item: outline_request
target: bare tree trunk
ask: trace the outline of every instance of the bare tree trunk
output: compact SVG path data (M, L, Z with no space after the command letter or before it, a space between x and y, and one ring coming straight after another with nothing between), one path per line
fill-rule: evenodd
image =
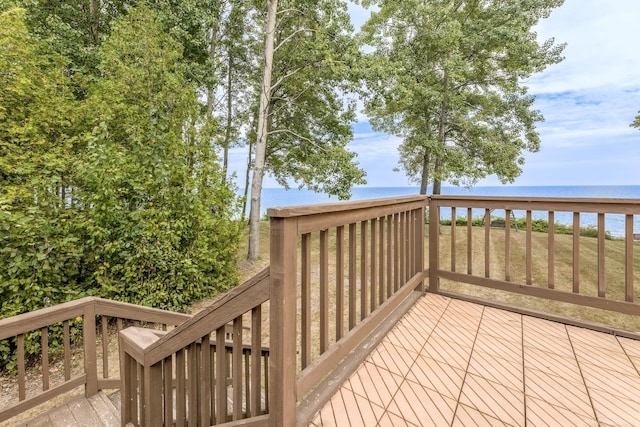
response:
M250 175L252 160L253 143L250 139L249 144L249 148L247 164L246 172L245 177L245 184L243 198L242 218L242 222L244 222L246 217L247 199L250 179Z
M425 147L425 151L423 161L423 165L421 181L420 192L421 195L427 195L427 190L429 179L430 155L429 149Z
M434 177L433 194L441 194L441 181L440 174L442 167L442 156L445 150L446 134L445 134L447 110L448 75L445 68L443 79L443 98L441 104L440 118L439 121L438 140L441 152L436 154L434 169Z
M260 203L266 157L266 149L268 133L267 119L271 97L272 72L274 51L276 17L277 7L277 0L268 0L267 7L267 13L265 29L265 39L264 70L260 101L258 120L256 150L252 182L251 195L251 201L249 225L249 240L248 259L253 260L257 259L259 254L259 235Z
M209 49L208 53L209 57L212 61L212 64L215 58L216 46L216 39L217 41L219 27L214 24L211 29L211 35ZM214 99L215 95L214 91L214 87L207 87L207 119L210 119L212 116L214 105Z
M100 4L99 0L90 0L90 30L93 43L97 44L99 37L99 23L98 16L100 9Z
M226 183L228 167L229 148L231 143L231 137L232 121L233 107L232 102L233 98L232 89L233 56L229 53L228 61L227 90L227 113L226 128L223 152L223 183Z

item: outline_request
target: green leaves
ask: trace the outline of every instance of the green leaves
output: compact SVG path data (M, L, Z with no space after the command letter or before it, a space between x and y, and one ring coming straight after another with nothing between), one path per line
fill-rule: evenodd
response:
M532 109L533 98L529 97L522 81L550 64L560 62L563 45L557 45L551 40L538 44L532 27L563 1L555 0L460 2L445 0L425 2L414 0L399 1L382 0L367 2L380 8L363 28L364 40L375 47L368 83L371 92L365 105L375 128L403 137L400 163L410 177L423 184L422 191L426 191L426 183L431 177L435 185L444 179L453 184L471 185L489 174L495 174L504 182L512 181L521 172L522 150L537 151L540 143L534 124L542 119L540 113Z
M201 133L195 87L187 83L186 69L181 62L181 46L164 32L157 15L145 6L129 11L127 18L113 24L113 33L101 50L103 78L90 88L87 103L87 121L94 124L94 130L86 136L87 150L82 159L82 202L86 206L87 232L92 238L94 272L93 281L100 288L99 295L141 304L166 308L183 308L195 299L228 287L235 282L235 254L227 249L236 245L240 230L231 217L237 213L234 194L221 184L220 171L206 134Z

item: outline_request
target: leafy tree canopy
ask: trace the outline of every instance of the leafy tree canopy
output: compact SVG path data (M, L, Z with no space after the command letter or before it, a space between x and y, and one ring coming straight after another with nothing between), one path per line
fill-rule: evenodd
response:
M564 46L555 44L552 39L539 44L532 28L539 20L548 16L552 9L561 5L563 0L530 0L482 1L438 0L426 2L418 0L371 0L362 3L379 7L363 28L364 41L376 49L370 58L368 82L371 93L365 106L375 128L403 137L400 162L410 178L420 182L423 194L430 179L434 182L434 192L439 192L439 182L446 180L454 184L472 185L485 176L495 174L504 182L512 181L520 172L524 160L521 152L538 150L540 141L534 125L543 119L540 113L532 108L533 100L522 83L527 77L562 59L560 55Z

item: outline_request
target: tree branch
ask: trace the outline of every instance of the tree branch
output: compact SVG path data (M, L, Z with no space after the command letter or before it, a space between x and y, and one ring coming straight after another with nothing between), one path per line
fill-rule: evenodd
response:
M307 32L311 32L316 31L310 29L304 28L300 28L295 31L286 37L280 42L278 44L274 49L274 52L277 52L280 47L299 33L309 31Z

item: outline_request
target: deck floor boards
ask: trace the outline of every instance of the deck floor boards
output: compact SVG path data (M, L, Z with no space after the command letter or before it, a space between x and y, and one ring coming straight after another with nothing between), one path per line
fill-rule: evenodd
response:
M120 427L120 417L116 409L105 394L101 392L94 396L87 398L83 396L77 397L21 425L20 427L73 427L77 426L88 427Z
M640 425L640 341L619 337L430 294L419 300L318 413L309 425L314 427L343 426L606 426ZM101 394L89 399L77 398L23 425L27 427L50 426L104 426L119 425L119 415L106 396Z
M328 403L317 414L309 426L554 426L603 426L640 425L640 342L633 340L430 294L419 300Z

